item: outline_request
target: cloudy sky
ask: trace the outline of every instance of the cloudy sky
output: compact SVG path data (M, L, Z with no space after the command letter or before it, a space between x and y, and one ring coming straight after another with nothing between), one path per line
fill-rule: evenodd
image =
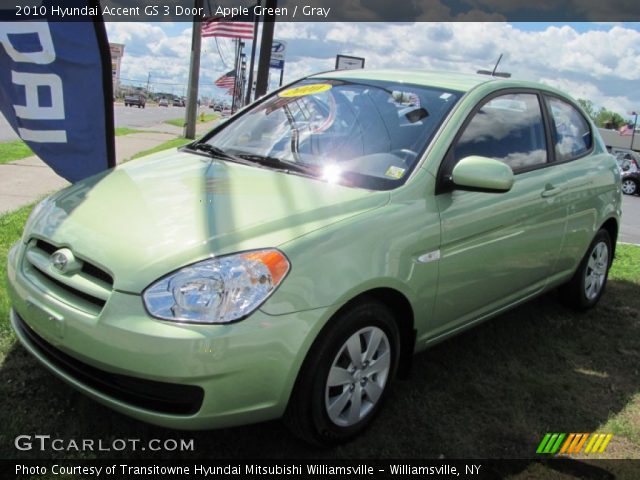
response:
M288 81L316 72L334 68L336 53L365 57L367 68L401 67L468 72L492 68L500 53L504 54L499 70L511 72L514 78L540 81L563 89L575 97L590 99L597 105L612 109L626 116L626 112L640 108L640 24L608 24L586 23L564 24L534 23L415 23L411 24L369 23L276 23L275 38L287 41L287 55L284 79ZM146 84L149 73L154 90L182 94L187 82L191 39L191 25L187 23L122 23L107 23L109 41L126 44L121 74L124 83ZM224 93L213 86L213 81L232 67L233 57L232 40L204 38L201 71L201 95L213 96ZM272 71L274 83L279 72ZM244 50L249 55L251 41Z

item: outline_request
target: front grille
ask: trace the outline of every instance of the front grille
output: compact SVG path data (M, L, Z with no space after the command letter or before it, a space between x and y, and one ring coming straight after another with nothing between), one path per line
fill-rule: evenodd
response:
M41 239L34 239L28 244L23 265L23 271L30 280L39 287L63 302L75 308L94 315L98 315L106 303L113 289L113 277L107 272L95 265L83 259L78 259L82 262L80 270L71 274L63 274L52 269L50 263L49 257L61 248Z
M140 408L163 413L183 415L195 414L201 407L204 395L202 388L195 386L154 381L108 372L89 365L74 358L52 346L31 329L17 313L15 313L16 327L23 336L27 338L31 346L56 367L83 384L110 397Z

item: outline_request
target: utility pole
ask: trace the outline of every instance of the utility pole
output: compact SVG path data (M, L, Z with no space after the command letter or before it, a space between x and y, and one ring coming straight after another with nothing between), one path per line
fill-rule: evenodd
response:
M152 73L148 72L148 76L146 88L146 94L149 95L149 87L151 74Z
M240 106L240 102L237 100L242 98L242 94L238 95L240 86L240 74L242 58L245 55L241 52L244 47L244 43L240 39L236 39L236 43L237 45L236 49L235 66L235 77L233 93L232 106L231 110L232 114L236 112L236 108Z
M635 112L631 112L634 117L634 124L632 132L630 147L631 150L633 150L634 139L635 135L636 125L637 127L638 112L634 111Z
M257 99L265 95L268 89L268 78L271 52L275 23L275 13L270 13L263 16L263 25L259 61L255 99ZM277 5L277 0L266 0L265 8L270 12L275 12Z
M246 85L246 67L247 67L245 55L243 53L242 57L241 72L241 86L239 99L238 104L239 102L239 108L242 108L244 99L244 89Z
M189 79L187 94L187 101L185 117L184 137L190 139L195 139L195 131L197 112L198 84L199 78L201 43L201 18L194 14L192 32L192 40L190 64ZM203 0L194 0L195 12L202 11L203 5Z

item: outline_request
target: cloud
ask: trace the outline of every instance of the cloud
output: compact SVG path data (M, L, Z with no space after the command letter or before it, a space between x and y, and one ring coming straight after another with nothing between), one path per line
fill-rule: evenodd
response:
M598 105L628 110L640 106L640 94L637 90L637 83L640 78L640 31L618 24L593 24L593 29L576 30L570 26L549 26L543 29L528 30L525 26L503 22L413 23L366 23L286 22L276 24L275 38L287 41L287 59L284 77L286 81L334 68L336 53L365 57L367 68L413 68L470 72L492 68L500 54L505 54L499 68L512 74L514 78L548 82L567 90L575 96L588 98ZM122 78L146 79L150 70L152 76L168 83L186 84L191 41L191 29L189 24L174 25L117 23L108 25L109 38L126 44ZM228 70L223 66L213 38L203 39L201 82L211 90L214 79ZM220 39L219 44L228 63L232 61L233 53L230 40ZM479 5L502 0L478 0ZM354 0L353 7L362 8L361 4Z
M560 78L540 78L541 82L569 93L575 98L582 98L591 100L594 104L619 113L625 117L627 112L634 109L631 99L621 95L615 96L606 95L594 84L582 81L576 81Z

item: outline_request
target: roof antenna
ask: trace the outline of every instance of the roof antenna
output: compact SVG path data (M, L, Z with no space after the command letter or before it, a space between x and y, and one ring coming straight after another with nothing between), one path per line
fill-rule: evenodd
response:
M507 72L498 72L497 69L500 62L503 56L503 54L501 53L492 71L486 70L478 70L477 73L480 74L489 75L493 77L497 77L510 78L511 74Z

